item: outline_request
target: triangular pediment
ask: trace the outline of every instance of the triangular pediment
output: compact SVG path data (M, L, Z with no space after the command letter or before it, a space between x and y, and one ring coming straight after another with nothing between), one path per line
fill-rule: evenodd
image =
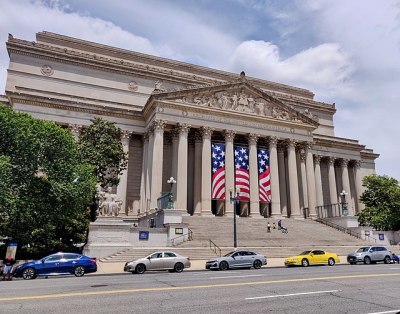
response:
M150 97L149 102L168 103L178 104L231 112L240 113L262 117L300 123L304 123L319 126L314 116L305 111L303 112L298 111L292 106L287 105L278 99L266 93L248 82L245 78L241 78L232 82L215 83L214 85L186 87L178 90L166 91L157 91Z

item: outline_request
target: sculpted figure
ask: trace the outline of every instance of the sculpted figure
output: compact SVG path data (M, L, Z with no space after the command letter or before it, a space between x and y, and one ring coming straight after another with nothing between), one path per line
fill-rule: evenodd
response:
M230 109L231 104L230 99L227 94L227 93L224 92L221 97L221 108L224 109Z
M120 200L116 194L112 193L112 187L108 187L106 192L102 190L102 189L96 193L96 198L98 199L99 213L100 216L118 216L120 210L122 205L122 200Z
M233 110L237 110L238 104L238 95L235 93L232 97L232 108Z

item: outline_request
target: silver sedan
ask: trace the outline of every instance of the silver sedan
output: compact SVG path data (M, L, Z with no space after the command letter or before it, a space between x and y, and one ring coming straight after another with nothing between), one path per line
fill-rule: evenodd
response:
M127 272L142 274L147 270L167 270L171 272L175 272L179 273L183 271L184 268L190 268L191 264L190 259L173 252L169 251L163 252L157 252L153 253L146 257L126 263L124 267L124 271Z
M221 257L217 258L213 258L206 262L206 269L215 269L224 270L238 268L249 268L253 267L256 269L260 269L262 266L267 264L267 260L265 256L253 251L233 251Z

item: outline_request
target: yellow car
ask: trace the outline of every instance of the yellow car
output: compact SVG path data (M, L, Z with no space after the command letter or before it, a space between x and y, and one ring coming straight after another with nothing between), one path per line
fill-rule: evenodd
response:
M332 266L340 262L340 260L337 254L328 252L321 250L313 250L311 251L305 251L298 255L286 258L284 262L285 266L289 266L300 265L306 267L312 264L316 265L317 264L326 264Z

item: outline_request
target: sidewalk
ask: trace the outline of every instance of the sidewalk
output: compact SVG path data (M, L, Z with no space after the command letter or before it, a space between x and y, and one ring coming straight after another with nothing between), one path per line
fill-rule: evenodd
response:
M124 262L102 262L98 261L97 264L98 268L97 272L89 275L94 275L115 274L120 274L124 273L123 269L125 264ZM206 260L191 260L191 267L183 271L198 271L205 270L205 266ZM284 258L268 258L267 261L267 265L262 268L284 267ZM347 264L346 256L339 256L341 262L337 265L343 264Z

